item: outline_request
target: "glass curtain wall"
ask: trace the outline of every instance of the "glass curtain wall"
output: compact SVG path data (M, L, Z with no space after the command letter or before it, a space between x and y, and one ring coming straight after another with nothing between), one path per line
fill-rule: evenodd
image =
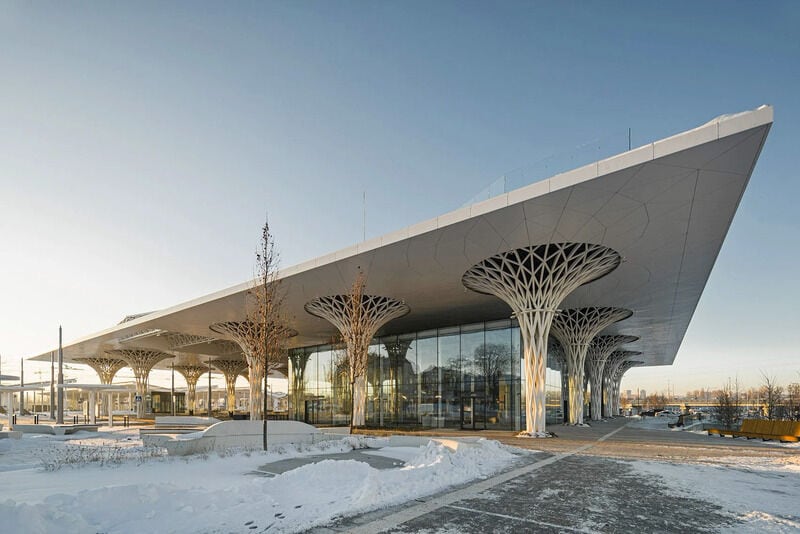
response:
M423 331L404 335L376 338L370 346L367 374L366 424L370 427L411 428L519 429L525 426L521 341L519 329L515 322L506 320ZM289 354L289 412L291 418L317 425L349 425L352 398L347 373L346 353L342 347L325 345L295 349ZM548 362L546 390L546 411L548 423L560 423L562 419L560 371Z

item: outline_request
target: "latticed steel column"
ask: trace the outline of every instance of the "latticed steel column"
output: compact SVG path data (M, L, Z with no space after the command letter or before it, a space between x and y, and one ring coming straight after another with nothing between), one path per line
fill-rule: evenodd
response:
M588 347L592 339L601 331L608 326L631 316L632 312L626 309L610 307L587 307L564 310L558 313L554 318L552 325L552 333L561 343L564 350L568 376L569 390L569 423L575 425L583 424L584 408L584 375L585 359Z
M235 410L236 404L236 393L235 388L237 377L247 369L247 364L244 360L221 359L213 359L210 363L215 367L222 372L225 377L226 382L227 402L228 410L231 414Z
M591 391L591 420L598 421L602 419L602 415L603 397L602 393L603 387L603 372L606 361L611 353L621 345L637 341L639 338L635 336L623 335L604 335L593 338L588 348L586 358L586 370L589 378Z
M360 305L356 311L351 302L351 295L341 294L316 298L306 303L305 310L310 314L327 320L338 329L347 348L348 357L355 361L367 357L369 345L377 330L390 321L408 314L410 310L404 302L390 297L370 295L362 295ZM366 375L361 375L353 386L353 426L361 426L365 425ZM359 320L354 320L354 313L358 314Z
M521 248L492 256L473 266L462 277L463 286L476 292L493 295L505 301L511 308L519 323L523 344L526 390L525 394L526 430L527 435L545 435L545 372L548 338L553 318L558 307L565 297L580 286L602 277L620 265L621 257L617 252L605 246L581 243L552 243Z
M549 363L558 367L560 378L560 394L562 413L562 421L566 422L568 417L569 407L569 393L567 367L563 348L558 340L552 335L548 341L548 357L550 360L545 364Z
M621 394L620 387L623 375L631 368L639 365L643 365L642 361L625 360L618 368L613 381L612 392L612 406L615 414L619 414L621 406L620 399Z
M111 384L115 375L119 370L127 365L124 359L117 358L90 357L75 358L74 361L80 363L88 365L96 371L100 379L101 384Z
M106 351L109 355L123 359L133 371L135 377L137 394L142 400L139 405L137 411L137 416L141 418L144 414L144 403L147 391L147 382L149 373L155 364L165 359L174 357L174 356L155 349L121 349L117 350Z
M101 384L111 384L116 373L122 368L126 366L126 362L118 358L110 358L99 356L91 357L75 358L74 361L78 363L82 363L91 367L96 371L100 379ZM109 401L107 409L109 420L113 423L112 417L113 417L111 404Z
M208 372L208 368L207 366L196 364L198 365L175 365L174 370L180 373L184 378L187 384L187 400L186 405L187 411L194 414L197 408L196 403L196 386L199 379L204 373Z
M251 420L261 420L267 414L263 414L264 398L263 384L266 372L266 356L262 357L264 348L251 346L255 341L263 338L260 331L261 326L251 321L231 321L212 324L209 328L215 332L228 336L240 346L247 362L249 388L250 396L249 400Z
M613 395L616 375L619 369L628 358L641 354L641 352L624 350L614 350L608 357L604 366L603 373L603 416L609 418L615 415Z

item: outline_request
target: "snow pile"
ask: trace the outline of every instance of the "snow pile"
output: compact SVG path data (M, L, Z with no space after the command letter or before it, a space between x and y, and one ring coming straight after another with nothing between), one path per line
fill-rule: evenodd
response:
M629 417L628 428L647 430L662 430L666 431L673 430L669 428L669 423L674 423L677 421L677 417Z
M80 468L51 471L30 468L4 472L0 489L0 512L4 531L42 533L99 532L250 532L255 531L296 532L329 522L335 518L400 503L440 491L447 487L490 475L509 465L516 458L509 449L493 441L481 440L457 447L455 451L434 441L423 447L385 447L380 455L409 460L406 466L400 469L378 470L355 460L326 460L306 465L271 478L258 474L258 468L270 462L300 456L346 452L381 442L361 437L349 437L342 440L299 446L283 445L266 453L262 451L176 458L160 457L141 462L123 458L119 465L84 464Z
M703 459L700 464L683 464L637 461L631 463L636 470L644 474L657 476L678 494L702 499L718 504L738 522L728 529L733 532L785 532L800 531L800 455L781 455L779 456L741 457L735 456Z

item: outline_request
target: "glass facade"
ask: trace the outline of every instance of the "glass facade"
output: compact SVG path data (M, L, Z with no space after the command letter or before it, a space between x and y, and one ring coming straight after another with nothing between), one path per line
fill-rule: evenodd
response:
M522 346L519 329L515 322L505 320L422 331L403 335L375 338L370 347L366 382L367 386L366 425L370 427L409 428L519 429L525 426L524 401L524 376L521 372ZM323 345L293 349L289 355L289 410L291 418L317 425L345 425L349 423L351 395L346 369L346 351L340 346ZM560 370L548 361L546 380L547 423L560 423L563 417Z

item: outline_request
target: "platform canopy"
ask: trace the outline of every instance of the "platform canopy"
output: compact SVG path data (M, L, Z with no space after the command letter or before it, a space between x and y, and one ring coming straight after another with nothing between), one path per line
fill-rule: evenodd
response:
M120 384L116 385L108 384L84 384L73 383L69 384L58 384L54 387L66 389L73 389L83 391L108 392L118 392L135 391L135 385L132 384L128 385Z
M393 334L510 317L510 308L497 298L465 290L461 276L477 262L499 252L543 243L580 242L607 245L620 253L624 263L608 275L578 289L563 302L562 307L611 306L633 310L633 317L610 326L602 333L638 336L639 340L626 348L642 352L640 359L647 365L665 365L673 362L769 132L773 118L773 108L764 105L756 110L720 117L696 128L553 177L282 270L280 274L286 288L288 312L298 336L291 340L293 347L326 343L337 332L329 322L306 313L303 306L316 297L347 292L359 267L367 274L367 293L397 298L408 304L411 313L388 324L379 334ZM176 355L191 354L212 357L239 355L239 349L208 328L215 322L244 320L245 293L252 283L248 282L162 310L128 318L125 322L65 345L65 360L104 354L106 350L136 347L156 348ZM165 360L156 367L168 368L174 361ZM50 361L50 351L34 358Z
M2 385L4 386L0 386L0 392L5 393L13 393L31 391L40 391L44 388L37 386L8 386Z

